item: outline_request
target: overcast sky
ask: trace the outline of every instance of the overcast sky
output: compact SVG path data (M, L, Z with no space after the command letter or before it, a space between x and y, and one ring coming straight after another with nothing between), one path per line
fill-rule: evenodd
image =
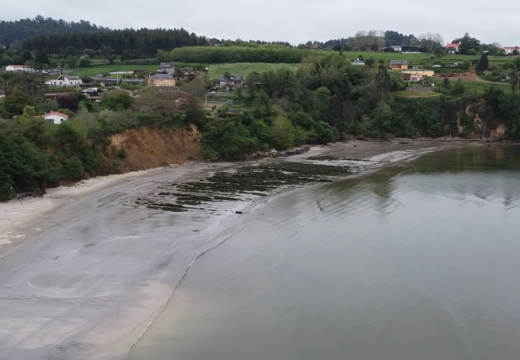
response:
M280 40L297 44L310 40L322 41L351 36L358 30L393 30L406 34L440 33L446 43L467 32L485 43L498 42L504 46L520 46L520 0L502 0L493 4L486 0L438 0L425 3L414 0L207 0L174 1L168 0L21 0L14 6L3 6L0 20L15 20L39 15L70 21L87 20L95 24L113 28L142 27L184 28L199 35L228 39Z

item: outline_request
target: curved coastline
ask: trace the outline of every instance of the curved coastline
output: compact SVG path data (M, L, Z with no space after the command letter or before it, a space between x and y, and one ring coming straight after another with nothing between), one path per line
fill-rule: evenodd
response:
M215 172L263 162L256 161L247 163L192 164L173 168L160 169L103 180L77 187L55 189L43 198L4 204L0 208L5 213L13 203L23 216L9 222L0 224L0 245L0 269L12 275L0 277L0 283L5 289L0 291L0 296L6 299L0 306L4 311L0 319L18 342L13 342L0 334L0 343L4 344L0 353L12 359L22 359L35 355L55 356L65 353L83 359L122 359L128 351L143 335L167 304L176 288L187 275L194 262L236 234L252 209L283 193L290 191L291 187L279 189L266 197L257 197L238 202L226 201L215 204L218 211L212 215L199 211L182 214L173 214L136 208L131 201L141 194L145 194L167 183L198 180ZM308 153L287 158L280 161L332 164L326 161L306 160L311 156L348 154L368 161L341 160L336 162L339 166L349 166L358 173L401 161L408 161L423 154L454 145L448 143L407 145L354 142L310 149ZM85 311L74 312L74 306L62 308L63 301L71 298L97 302L93 310L85 306ZM117 289L106 289L107 277L91 266L103 258L103 273L114 273L111 280ZM65 334L59 322L71 317L77 320L78 326ZM57 333L56 337L37 340L32 333L33 328ZM45 323L39 323L33 319L38 314L49 317ZM64 276L67 272L78 274L75 282L68 276ZM93 298L111 299L112 303L98 302ZM102 233L105 226L109 227L110 234ZM136 230L139 238L129 238ZM28 297L34 297L36 301L24 301ZM102 317L96 306L102 306ZM36 289L25 284L37 284ZM132 281L125 282L127 277L132 277ZM133 231L128 225L137 226ZM94 236L90 227L97 231ZM42 259L34 261L39 254Z

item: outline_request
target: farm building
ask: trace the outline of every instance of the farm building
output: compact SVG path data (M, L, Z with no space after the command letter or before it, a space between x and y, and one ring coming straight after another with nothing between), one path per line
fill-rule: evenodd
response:
M80 85L83 83L81 79L79 77L75 76L67 76L63 75L54 80L50 80L45 82L47 85L60 86L75 86Z
M6 71L9 72L34 72L35 70L30 67L26 65L10 65L6 66Z

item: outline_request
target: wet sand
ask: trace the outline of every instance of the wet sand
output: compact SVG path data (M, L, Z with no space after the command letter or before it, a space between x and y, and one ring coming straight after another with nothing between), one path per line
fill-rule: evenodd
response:
M163 186L201 179L217 171L230 170L245 164L215 163L183 166L95 180L82 186L52 190L43 198L0 204L0 309L0 358L13 360L44 359L122 359L161 312L176 287L196 259L238 231L252 208L267 201L269 197L247 201L218 203L216 212L210 215L203 211L180 213L157 211L134 206L137 198L152 193ZM328 162L306 160L310 156L325 155L346 158L361 158L369 161L344 160L340 163L361 171L398 161L404 161L447 144L429 142L408 145L356 142L314 148L308 153L281 160L320 163Z

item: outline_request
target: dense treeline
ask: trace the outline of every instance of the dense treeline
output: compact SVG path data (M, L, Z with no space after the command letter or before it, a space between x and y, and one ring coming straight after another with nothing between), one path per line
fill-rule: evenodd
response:
M64 53L66 49L70 47L78 51L85 49L90 49L94 51L99 52L106 56L113 54L118 55L133 54L133 58L138 57L154 57L159 49L169 51L176 48L186 46L198 46L207 44L207 39L194 33L190 33L184 29L148 29L144 28L137 30L133 29L115 30L109 30L54 34L38 36L34 38L24 41L24 47L29 50L45 52L51 54L55 54Z
M376 69L353 67L344 57L337 55L306 59L296 74L288 70L270 71L262 74L252 73L246 78L248 90L236 92L234 106L244 109L237 115L223 116L224 120L208 125L203 138L204 153L211 158L235 158L247 153L275 148L279 150L306 143L325 143L352 137L379 139L451 136L474 137L486 136L502 122L509 128L508 136L512 138L520 138L520 94L505 95L501 90L490 88L483 94L477 95L466 90L461 82L454 84L446 83L438 89L440 96L435 98L406 98L396 95L395 91L404 89L405 83L398 77L389 73L383 65Z
M257 46L231 46L209 47L193 47L177 48L171 52L171 56L174 61L193 63L225 63L248 62L283 63L299 63L307 56L311 54L309 50L305 50L283 46L269 45L259 45Z
M100 27L87 21L80 20L79 22L68 22L61 19L57 20L50 18L45 18L42 16L38 16L33 19L23 19L15 21L0 21L0 43L7 46L10 45L17 40L19 41L32 38L41 35L46 35L59 33L86 32L105 30L108 28Z
M204 114L200 111L197 102L189 102L186 107L191 116L171 112L176 98L168 97L166 93L150 88L151 92L144 93L138 104L134 104L135 100L126 91L118 90L107 92L100 103L101 108L95 113L88 111L93 108L90 102L81 92L74 92L60 97L55 101L39 101L38 93L31 96L20 90L11 91L0 104L0 128L0 201L10 200L16 193L31 192L44 192L46 188L58 185L63 182L77 181L88 175L101 175L119 172L126 155L124 149L114 153L110 145L109 135L144 126L152 126L166 131L181 127L188 122L203 125ZM59 125L54 125L40 115L51 111L58 111L69 115L70 119ZM155 112L138 112L139 107L147 107Z
M199 77L183 85L183 90L194 94L187 99L153 88L140 89L138 98L132 98L126 91L116 90L106 92L98 105L93 105L79 92L60 97L57 101L41 101L41 82L37 81L37 74L13 74L9 82L17 81L0 104L0 112L5 120L0 120L0 200L11 198L17 192L41 190L64 181L73 181L81 178L86 174L104 174L116 171L126 153L110 154L108 147L108 135L145 125L172 127L189 123L195 124L202 133L203 154L210 159L237 159L248 153L273 149L283 150L301 144L322 144L350 138L390 139L394 137L434 137L447 136L478 137L490 135L500 124L506 125L508 138L520 139L520 93L514 92L507 94L490 86L483 95L467 91L461 81L451 84L448 78L435 89L441 94L434 98L404 98L395 92L404 89L406 85L399 75L388 72L385 66L373 67L354 67L344 56L317 54L304 60L296 73L286 69L261 73L254 72L246 77L246 89L234 91L233 110L225 106L209 117L200 107L199 101L195 96L204 96L211 83L204 77ZM56 110L68 114L71 119L60 125L52 125L37 115ZM178 114L177 100L182 100L183 115ZM96 113L89 112L92 106L101 107Z

